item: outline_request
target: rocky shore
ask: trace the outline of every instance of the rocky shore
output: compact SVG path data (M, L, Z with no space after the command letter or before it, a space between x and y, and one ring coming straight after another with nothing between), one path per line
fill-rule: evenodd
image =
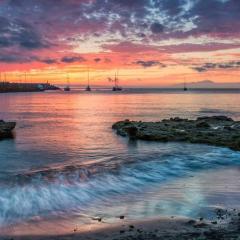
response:
M131 139L138 139L151 141L170 142L183 142L205 144L217 146L227 147L234 150L240 150L240 121L236 121L226 116L213 116L209 117L200 117L195 120L184 119L176 117L177 118L164 119L158 122L141 122L126 120L117 122L111 127L116 130L117 134L123 136L127 136Z
M0 140L7 138L9 138L13 137L13 133L12 132L16 125L16 123L14 122L6 122L2 120L0 120Z

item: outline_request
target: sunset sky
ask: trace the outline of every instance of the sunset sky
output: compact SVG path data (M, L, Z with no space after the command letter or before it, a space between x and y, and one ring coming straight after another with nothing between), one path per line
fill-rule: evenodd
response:
M240 0L235 0L0 0L0 62L1 80L16 81L24 81L24 75L26 71L27 81L36 82L43 82L48 80L54 84L65 83L68 74L72 84L85 84L88 68L90 72L91 83L95 85L110 85L109 78L114 78L114 73L118 71L121 84L125 86L164 86L181 83L185 80L188 82L201 81L206 79L221 83L240 82Z

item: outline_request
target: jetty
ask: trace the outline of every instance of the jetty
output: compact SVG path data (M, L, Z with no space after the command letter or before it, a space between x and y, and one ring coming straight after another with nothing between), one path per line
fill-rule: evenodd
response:
M48 83L18 83L4 82L0 82L0 93L17 92L40 92L50 90L58 90L61 89L57 87Z

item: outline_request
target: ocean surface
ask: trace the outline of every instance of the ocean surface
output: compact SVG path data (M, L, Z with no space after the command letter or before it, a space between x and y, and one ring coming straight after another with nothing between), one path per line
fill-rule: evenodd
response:
M214 217L214 210L218 208L229 209L240 208L240 152L235 152L225 148L214 147L205 145L180 143L162 143L139 141L130 141L126 138L117 136L111 127L114 122L126 119L148 121L158 121L164 118L181 117L193 119L200 116L213 115L226 115L240 121L240 93L233 91L166 91L132 90L118 93L106 91L95 91L88 93L82 91L62 92L27 93L12 93L0 95L0 119L17 121L17 125L14 139L0 141L0 235L10 231L14 233L29 233L49 231L44 224L58 221L62 224L52 224L51 229L52 233L59 233L59 229L68 224L86 225L92 222L95 217L101 217L107 222L115 222L118 216L123 215L128 219L135 220L156 217L169 216L204 217L210 219Z

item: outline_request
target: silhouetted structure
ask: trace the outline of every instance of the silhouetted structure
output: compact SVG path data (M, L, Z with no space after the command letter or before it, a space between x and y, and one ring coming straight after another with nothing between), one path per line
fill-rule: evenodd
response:
M48 83L16 83L4 82L0 82L0 93L11 92L39 92L49 90L59 90L59 88L55 86Z
M86 91L91 91L90 83L89 74L89 69L88 71L88 84L85 90Z
M186 85L186 81L184 81L184 86L183 90L185 91L189 90L188 89Z
M64 87L64 91L68 91L67 92L71 90L70 87L69 76L67 74L67 84L65 88Z
M114 85L112 89L112 91L122 91L122 87L121 87L118 85L119 81L117 74L115 72Z

